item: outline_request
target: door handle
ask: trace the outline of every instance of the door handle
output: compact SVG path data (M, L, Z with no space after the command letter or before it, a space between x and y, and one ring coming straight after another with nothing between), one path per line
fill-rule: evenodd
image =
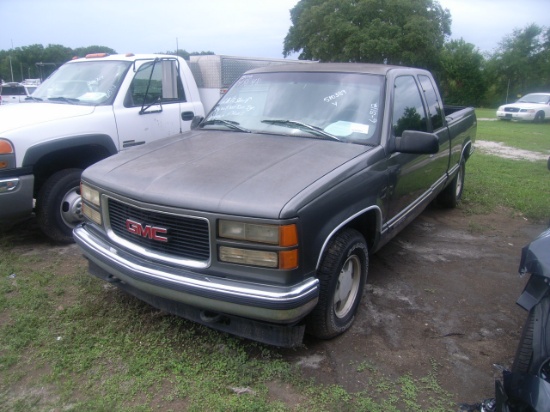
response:
M191 111L181 112L181 119L184 121L189 121L193 120L194 116L194 112Z

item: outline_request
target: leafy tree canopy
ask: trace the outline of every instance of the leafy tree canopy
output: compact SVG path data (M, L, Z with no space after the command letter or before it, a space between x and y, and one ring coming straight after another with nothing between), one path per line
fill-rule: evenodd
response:
M74 57L83 57L89 54L100 53L116 54L117 52L113 49L105 46L95 45L73 49L60 45L54 44L50 44L45 47L39 43L7 50L0 50L0 79L6 81L21 81L25 79L34 78L44 79L58 67ZM215 54L211 51L193 52L190 53L184 50L161 52L163 54L178 55L186 59L191 55L202 55Z
M546 91L550 90L550 28L541 27L535 24L531 24L522 29L515 29L512 34L505 37L500 43L498 48L486 64L493 77L491 81L497 85L499 90L506 91L507 96L501 93L500 100L516 100L517 97L530 92Z
M58 67L75 56L82 57L90 53L97 53L104 52L112 54L116 52L112 49L105 46L90 46L73 49L60 45L54 44L50 44L46 47L40 44L35 44L7 50L0 51L0 78L6 81L21 81L27 78L39 78L44 79Z
M453 40L445 44L440 56L440 70L437 74L440 81L440 89L446 104L465 105L471 105L478 106L482 103L485 92L487 88L487 83L484 74L483 69L485 62L484 58L477 50L473 44L467 43L462 39L458 40Z
M185 59L185 60L189 60L190 56L193 55L214 55L215 53L211 51L193 52L188 52L185 50L174 50L176 51L171 51L161 52L162 54L175 55L179 56Z
M292 25L285 38L283 53L286 57L294 52L300 53L299 58L332 62L364 62L408 65L431 68L437 67L439 53L444 44L446 35L450 35L451 16L448 10L444 10L437 1L429 0L300 0L290 12Z

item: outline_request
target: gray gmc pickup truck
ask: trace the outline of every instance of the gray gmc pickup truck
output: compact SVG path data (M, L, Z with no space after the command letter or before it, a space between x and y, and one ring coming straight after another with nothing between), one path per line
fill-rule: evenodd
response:
M242 76L194 130L126 151L95 164L83 172L81 189L83 213L88 220L74 230L74 238L89 261L90 273L163 310L236 335L279 346L300 345L305 332L324 340L339 335L351 327L364 291L368 270L369 255L379 249L434 200L445 207L454 207L460 199L464 184L465 164L472 153L477 123L473 108L444 107L432 75L425 70L383 65L321 63L257 69Z

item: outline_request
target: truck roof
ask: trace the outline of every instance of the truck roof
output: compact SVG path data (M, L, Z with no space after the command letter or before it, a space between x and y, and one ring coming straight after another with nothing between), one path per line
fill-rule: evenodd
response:
M135 54L131 53L121 54L112 54L110 55L106 53L94 53L81 58L77 58L69 62L93 61L102 60L127 61L132 62L136 60L143 59L168 58L174 58L178 57L174 55L158 54Z
M386 65L380 64L356 63L314 63L306 65L294 65L296 64L286 65L270 66L248 71L247 73L289 72L342 72L368 74L386 75L393 70L411 70L417 72L426 72L426 70L401 66Z

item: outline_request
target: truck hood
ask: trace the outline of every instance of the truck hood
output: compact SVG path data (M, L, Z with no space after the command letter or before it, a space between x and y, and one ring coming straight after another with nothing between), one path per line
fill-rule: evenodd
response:
M83 179L103 189L137 200L153 204L198 211L266 218L284 218L292 216L319 188L318 183L322 180L323 190L348 176L343 173L332 173L335 169L373 148L367 146L300 137L252 134L236 132L196 131L185 135L176 136L123 152L100 162L85 170ZM292 199L293 210L282 211ZM296 201L296 197L301 195L303 199ZM352 168L347 168L349 174L353 173Z
M60 103L30 102L19 103L21 104L3 105L0 106L0 137L4 133L21 128L46 122L50 122L79 116L88 115L94 111L95 106L75 105Z
M541 108L548 107L548 105L540 103L539 103L518 102L512 103L500 106L500 109L503 110L506 108L510 108L525 109L529 110L530 109L536 109Z

